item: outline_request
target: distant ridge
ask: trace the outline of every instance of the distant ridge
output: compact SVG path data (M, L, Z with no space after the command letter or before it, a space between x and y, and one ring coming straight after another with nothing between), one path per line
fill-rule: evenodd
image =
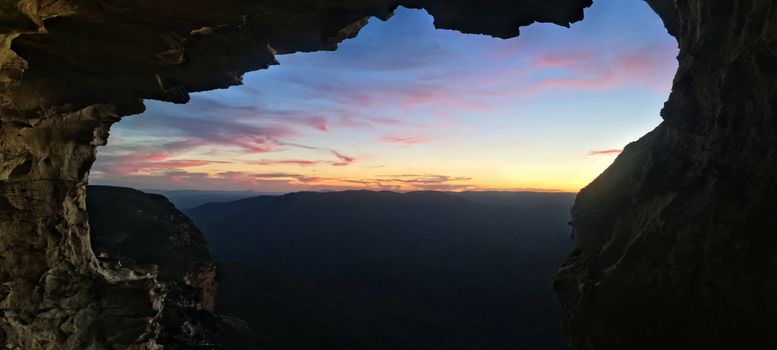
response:
M260 196L280 196L287 193L279 192L237 191L187 190L144 189L143 192L163 195L174 204L180 210L192 209L204 204L213 202L218 203L230 202L242 199ZM536 204L538 200L560 202L573 200L577 193L560 192L512 191L466 191L462 192L445 192L465 198L474 202L495 205L507 205L520 208L524 208L528 205ZM320 191L299 191L305 193L333 193L346 191L322 190ZM436 191L410 191L414 192L438 192ZM395 192L399 194L408 192Z
M206 203L215 202L229 202L241 199L246 198L264 195L282 195L283 193L248 191L221 191L199 190L171 190L147 189L143 192L163 195L174 204L179 210L185 210L194 208Z
M410 349L529 349L560 350L567 349L559 333L560 311L551 288L552 277L570 249L569 211L574 194L520 194L498 193L480 194L425 191L401 193L382 191L355 190L336 192L299 192L276 196L258 196L225 203L210 203L185 211L204 232L221 272L217 312L246 320L259 338L266 340L265 349L365 349L369 350Z

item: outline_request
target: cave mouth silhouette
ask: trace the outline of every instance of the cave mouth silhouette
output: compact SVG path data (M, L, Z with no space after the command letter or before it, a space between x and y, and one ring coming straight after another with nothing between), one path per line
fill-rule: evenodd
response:
M94 21L104 14L98 9L90 9L86 22L78 10L56 6L38 10L52 13L19 13L10 30L13 36L3 50L11 53L3 58L13 64L1 72L13 82L24 74L22 89L7 90L4 101L14 101L13 108L6 111L19 120L2 124L8 140L0 146L14 156L9 168L6 200L1 205L12 213L2 213L4 227L13 233L7 252L13 260L33 256L21 271L10 266L1 271L14 285L13 301L18 310L4 313L0 338L25 349L60 343L76 348L106 342L112 347L140 341L152 344L161 327L153 316L144 333L144 338L106 338L113 314L93 310L93 301L115 302L115 298L134 294L133 305L159 306L159 295L150 292L156 283L153 274L109 268L97 262L88 244L89 230L84 202L89 170L95 159L95 148L106 141L108 128L123 117L143 111L142 99L186 103L190 92L210 90L240 84L243 72L267 68L276 53L330 49L339 41L355 35L365 15L387 18L393 9L391 4L379 4L352 11L339 8L296 18L307 36L279 31L268 33L266 28L278 24L275 18L260 26L263 11L250 19L231 8L227 13L212 13L227 24L191 28L190 18L154 17L154 8L143 14L144 20L165 22L165 27L155 26L147 32L135 28L144 21L109 27L110 21ZM499 13L504 6L471 16L473 21L457 21L456 16L463 8L456 2L448 9L431 0L426 5L440 27L507 37L518 34L503 29L525 25L534 20L565 24L582 19L582 13L575 12L591 4L586 0L560 0L558 13L538 13L530 6L508 13ZM649 0L673 35L678 35L677 21L684 8L666 9L664 0ZM564 290L570 283L569 268L556 288L569 314L579 311L579 296ZM663 123L631 148L632 155L649 147L660 147L667 126ZM610 226L596 226L596 217L574 222L577 228L610 234ZM150 47L170 50L147 52L145 45L129 45L113 37L132 38L129 42L135 43L154 35ZM59 326L72 321L84 309L91 313L78 329ZM149 310L126 310L134 321L149 319ZM567 335L577 344L593 332L572 330ZM605 189L620 195L623 183L604 181ZM69 294L73 290L99 291L93 299ZM519 17L516 22L483 21L497 15ZM602 197L589 196L587 206L600 207ZM35 316L34 312L43 308L54 310L43 318ZM58 307L58 300L73 302L65 308ZM619 160L627 166L635 162L633 158ZM177 26L187 30L178 32L166 31ZM54 60L59 49L65 59ZM26 95L40 98L26 100L18 97ZM88 48L101 48L91 56ZM240 51L246 47L265 48L247 51ZM46 244L40 241L51 237L55 240ZM606 205L623 199L615 196ZM581 252L573 252L572 260L578 258ZM112 15L117 8L104 9ZM272 41L279 43L274 47L265 44ZM621 166L609 173L623 172ZM150 294L154 303L145 303ZM576 269L586 269L585 261ZM34 287L42 279L46 285ZM85 45L90 39L98 45ZM636 198L646 203L652 199ZM304 23L312 17L314 24Z
M550 24L525 26L521 36L507 40L435 29L431 17L423 11L399 8L387 22L372 18L356 37L343 41L334 52L297 53L278 56L280 65L245 75L242 86L193 94L190 103L179 105L146 100L147 111L114 125L108 147L100 148L89 183L150 189L249 190L273 192L367 188L377 190L536 190L576 192L603 171L625 145L656 127L676 69L677 44L646 2L624 3L597 3L586 11L587 19L567 28ZM447 167L468 168L451 173L425 166L432 154L447 154ZM391 181L386 174L417 174L412 178ZM478 179L480 173L505 173L499 178ZM411 158L405 168L394 167L392 163ZM478 154L490 154L490 162L478 161ZM521 179L510 187L510 175ZM473 181L499 183L490 187Z
M179 189L192 189L185 184L187 180L199 181L203 176L190 168L174 169L175 165L191 165L203 160L185 156L172 157L162 160L137 159L134 154L128 154L126 158L121 158L124 148L134 149L127 142L127 137L134 133L147 137L140 140L144 145L142 154L152 155L168 149L146 139L156 130L161 130L160 126L185 133L190 132L194 136L203 138L226 124L229 131L235 131L235 125L227 124L244 112L260 114L254 119L250 119L246 124L255 127L259 124L263 127L268 126L257 123L255 119L262 119L262 112L268 113L272 122L277 122L276 118L289 118L298 127L314 134L314 138L330 138L335 129L349 127L336 125L339 120L332 118L319 119L315 118L299 118L297 111L264 109L260 106L244 102L254 96L258 99L267 98L273 100L281 98L272 93L272 89L282 83L287 77L300 78L291 74L298 68L306 75L311 70L310 65L316 64L317 59L324 61L322 70L331 69L327 64L341 65L341 61L351 62L357 61L342 52L354 54L365 54L352 47L368 42L380 33L369 33L375 27L382 27L384 31L401 24L409 16L422 16L426 20L425 25L432 27L430 17L420 14L420 10L408 10L398 9L394 17L385 22L374 21L361 30L359 36L341 43L339 49L332 53L301 53L279 56L280 66L246 75L244 85L232 87L226 91L206 92L193 94L190 103L183 105L173 105L162 102L145 101L149 109L142 115L126 118L112 127L112 136L122 140L115 145L117 153L112 153L111 149L114 145L110 140L107 149L98 151L98 156L91 176L90 183L127 186L127 183L108 182L113 179L111 165L134 172L133 163L127 161L133 159L144 163L149 169L145 176L149 179L158 173L162 176L177 177L183 181ZM635 65L650 80L643 85L636 87L628 84L639 75L629 75L635 72L618 70L610 71L597 70L594 74L610 74L602 80L593 80L587 75L564 82L569 88L562 85L543 93L545 98L564 96L570 97L570 105L583 99L595 101L588 104L578 104L586 107L573 107L576 111L589 116L594 113L585 113L586 109L593 110L597 106L605 105L612 96L618 96L621 100L617 105L625 108L604 113L603 108L596 108L601 117L595 119L597 124L610 126L606 131L606 135L617 135L619 128L612 125L621 124L638 125L642 128L631 129L627 135L619 138L618 143L580 149L572 156L579 158L596 160L595 166L584 182L589 182L610 164L612 160L626 143L636 139L656 126L660 122L659 111L669 92L669 87L676 68L676 44L673 38L667 34L661 22L645 3L638 3L638 7L654 20L652 29L669 42L670 51L661 51L663 47L652 42L634 44L637 48L630 48L623 56L591 55L580 60L583 66L604 62L623 65L623 69L630 67L624 57L631 58L640 54L647 54L648 60ZM573 42L582 37L588 37L594 42L605 39L580 30L579 26L592 21L596 18L581 22L570 29L561 27L541 26L536 30L525 29L521 36L507 41L484 37L475 37L455 32L449 32L431 29L436 34L443 33L457 43L464 42L467 50L476 45L490 45L498 55L515 54L514 50L521 50L523 42L542 41L542 34L567 36L558 41L566 43ZM320 142L312 142L318 149L310 150L311 140L303 137L299 139L281 140L284 145L301 144L300 148L311 153L313 158L296 160L314 162L323 162L330 166L335 162L341 161L337 154L355 156L352 149L344 149L333 146L320 146ZM524 54L531 57L514 66L503 67L506 69L514 69L537 61L541 58L546 58L550 67L537 69L558 69L555 65L575 64L579 62L568 62L568 52L558 47L535 47L531 53ZM248 152L252 157L251 161L259 161L269 158L262 142L249 145L237 145L238 150L233 153ZM386 65L399 58L401 54L381 56L384 52L377 50L375 55L359 62L363 65ZM629 110L638 109L633 105L624 106L625 101L641 100L651 103L640 116L623 117ZM177 129L173 122L189 126L186 119L180 116L191 116L195 123L206 119L212 123L203 124L204 130ZM338 91L337 96L327 95L326 98L333 99L340 95L341 90L359 90L350 85L354 84L346 79L337 88L329 87L334 91ZM413 105L410 110L417 108L433 108L446 102L432 99L423 105ZM130 186L143 189L163 189L158 184L141 182ZM407 40L422 43L417 47L410 47L419 51L429 48L429 42L421 42L425 38L413 37ZM403 73L401 69L395 68L377 72L369 71L370 75L384 73L389 76ZM558 128L580 132L585 130L585 125L559 125ZM553 140L557 144L569 143L580 144L571 135ZM316 174L304 173L290 174L285 168L283 173L293 180L303 177L311 177ZM199 147L199 144L190 145L186 144L187 139L173 133L175 143L184 143L183 147ZM419 74L415 72L402 83L410 83L419 80ZM517 119L505 118L507 123L520 125L529 121ZM508 81L504 85L516 85L531 84L516 79ZM654 69L655 65L665 61L670 62L668 69ZM302 80L295 83L302 85L317 86L316 81ZM358 105L353 109L360 110L375 109L373 105ZM308 163L293 164L303 171L310 168ZM229 157L207 157L216 164ZM609 4L600 3L587 11L596 11ZM656 48L659 54L650 57L651 53L643 50ZM414 51L402 51L404 55L418 57ZM308 96L296 97L291 101L300 103ZM473 75L488 75L488 73L473 69ZM373 101L380 100L382 95L366 96ZM171 169L157 168L167 163L171 164ZM386 102L393 104L399 104L396 99L392 98ZM216 188L221 189L229 187L221 182ZM359 127L352 128L363 133L368 132ZM509 149L515 145L504 144L502 148ZM577 65L564 69L583 69ZM636 90L623 93L620 88ZM573 121L585 123L586 117ZM398 34L390 31L386 35L390 37ZM94 172L101 172L96 182ZM482 60L486 54L473 57ZM372 62L377 58L382 58L386 61ZM549 122L557 125L559 118ZM441 40L436 35L430 41ZM451 57L433 56L445 60ZM420 64L417 68L425 69L427 66ZM375 134L373 138L378 139L383 135ZM442 188L454 190L471 188ZM347 122L358 123L358 118ZM532 118L550 118L539 115ZM273 177L282 171L273 171ZM498 76L505 72L490 73ZM607 114L609 118L602 118L601 114ZM480 152L487 152L489 148L483 148ZM372 189L387 189L384 187L373 187ZM575 170L566 170L560 172L569 173ZM164 133L157 139L165 139ZM243 190L248 188L234 188L234 190ZM407 147L416 147L413 142ZM354 99L348 99L347 103L352 103ZM105 158L111 162L102 163ZM594 84L593 88L584 84ZM256 128L260 132L266 131L260 128ZM552 292L548 284L548 294ZM455 55L462 53L453 50ZM416 62L402 63L411 65ZM419 118L429 117L422 114ZM375 40L384 44L384 40ZM616 84L612 88L607 84ZM131 127L123 129L129 123ZM247 128L245 132L250 132L251 128ZM218 138L217 142L226 142ZM295 103L282 102L287 105ZM360 157L356 156L358 164ZM611 26L618 27L619 23ZM621 40L632 41L627 38ZM573 73L582 73L577 70ZM356 164L347 164L352 167ZM223 172L230 171L224 168ZM448 174L436 174L444 176ZM126 135L121 132L130 133Z
M355 35L367 16L387 19L398 5L428 9L437 27L504 37L516 36L515 29L537 21L567 25L580 20L591 0L499 1L486 7L469 0L347 1L331 7L321 2L302 3L230 1L237 6L190 2L110 2L59 1L42 6L33 0L5 1L0 42L0 104L3 160L0 229L3 259L21 264L0 264L2 306L0 339L16 348L122 348L141 343L153 348L164 326L158 320L164 301L153 273L139 273L100 264L90 249L85 197L88 170L95 159L96 147L105 143L109 126L125 116L142 113L144 99L186 103L190 93L240 84L244 72L268 68L276 54L333 49L336 43ZM777 321L773 251L777 244L777 222L773 221L775 162L774 114L777 71L773 70L777 8L772 0L716 1L646 0L680 44L679 66L658 127L628 146L606 171L578 194L572 222L577 245L555 278L554 288L565 312L561 329L575 349L725 348L774 348L777 337L771 328ZM117 313L134 322L130 326L116 321ZM126 331L119 337L109 337L119 324ZM96 304L116 307L107 311Z

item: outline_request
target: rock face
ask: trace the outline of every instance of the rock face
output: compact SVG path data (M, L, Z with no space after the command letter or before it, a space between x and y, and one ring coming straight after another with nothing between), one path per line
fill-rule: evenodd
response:
M397 5L427 8L441 27L505 37L517 35L517 27L537 20L565 25L582 17L582 11L592 0L325 0L280 1L86 0L0 0L0 311L0 339L7 347L27 349L158 347L163 326L156 316L162 308L155 273L116 268L98 261L90 249L85 196L87 177L97 146L105 143L109 126L123 116L143 111L142 98L186 102L189 92L239 85L242 73L274 64L274 53L335 49L336 43L357 33L369 15L386 19ZM776 174L777 83L777 5L771 0L648 0L680 44L680 68L660 127L627 148L612 166L581 193L574 210L575 251L559 274L556 287L566 312L565 331L576 349L707 348L775 348L776 286L777 225L772 218L777 190Z
M135 270L150 268L157 271L157 287L154 292L163 302L154 318L163 326L155 336L157 343L164 344L166 348L210 348L243 349L256 348L252 333L233 326L229 320L214 314L217 287L215 263L211 258L204 236L188 217L175 208L165 197L128 188L101 186L89 186L87 192L87 208L90 214L92 248L98 254L98 260L110 266L129 268Z
M191 308L213 311L216 297L216 267L208 251L208 245L199 229L165 197L128 188L104 186L90 186L87 191L87 205L91 229L92 250L96 252L99 260L110 261L132 269L136 269L151 265L157 265L157 279L168 284L174 284L181 289L192 289L192 295L190 304Z
M0 257L0 323L5 345L13 349L99 348L100 344L132 344L138 348L152 348L157 326L147 322L157 313L153 304L159 299L151 292L157 288L152 273L107 267L96 260L90 247L85 200L86 175L94 157L94 148L105 141L108 126L118 119L113 106L93 105L76 111L27 119L2 116L0 146Z
M563 330L577 349L777 349L777 293L777 224L774 214L777 209L777 41L777 2L770 0L734 1L648 1L660 14L680 45L680 65L671 95L662 112L663 124L626 148L610 168L580 193L573 209L573 225L577 246L557 276L555 287L566 312Z
M217 288L215 264L211 258L206 240L198 228L165 197L128 188L104 186L89 186L87 192L87 208L90 214L90 220L92 249L98 256L98 260L112 262L131 269L143 268L143 266L155 265L157 269L157 279L178 289L191 289L189 307L213 312Z

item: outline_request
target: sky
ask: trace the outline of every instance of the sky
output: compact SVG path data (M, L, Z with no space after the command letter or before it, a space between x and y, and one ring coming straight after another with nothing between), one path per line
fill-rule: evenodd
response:
M576 192L600 174L626 146L660 124L660 110L667 98L677 66L677 44L665 31L657 15L641 0L598 0L585 13L586 19L567 28L548 24L536 24L522 28L520 37L506 40L433 28L433 20L425 11L400 8L388 22L373 18L357 37L343 42L335 52L300 53L278 56L279 65L245 75L243 86L192 94L190 103L181 105L148 100L144 114L128 117L112 127L108 146L98 149L98 157L90 175L92 183L151 189L249 190L268 192L357 189L408 191L413 190L528 190Z

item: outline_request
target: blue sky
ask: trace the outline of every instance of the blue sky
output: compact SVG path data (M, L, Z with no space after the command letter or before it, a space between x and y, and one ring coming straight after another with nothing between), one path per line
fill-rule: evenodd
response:
M541 23L522 28L520 37L507 40L433 29L432 18L423 11L400 8L388 22L372 19L356 38L343 42L337 51L293 54L277 57L281 65L246 74L243 86L195 94L186 106L147 100L147 111L141 115L129 117L113 127L109 146L100 149L92 174L92 183L161 189L197 189L285 191L360 188L402 190L522 190L527 189L577 191L607 167L626 144L638 138L660 123L659 112L668 95L676 67L677 43L667 34L659 19L642 0L599 0L585 12L586 19L567 28Z

